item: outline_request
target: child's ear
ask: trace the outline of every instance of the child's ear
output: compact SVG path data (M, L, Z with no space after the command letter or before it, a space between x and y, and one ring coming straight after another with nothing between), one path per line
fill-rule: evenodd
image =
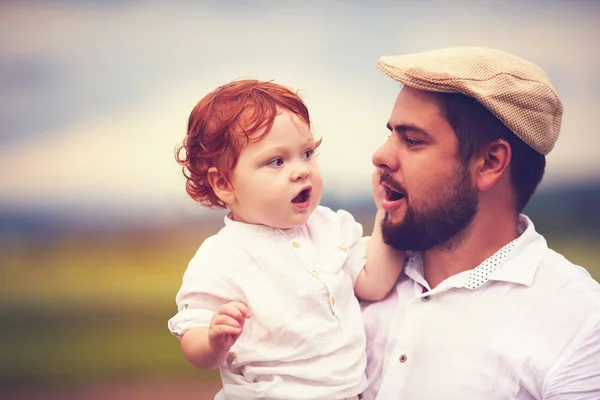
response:
M227 204L231 204L235 199L235 193L233 187L230 182L225 175L220 172L216 167L210 167L207 173L208 182L212 188L218 198Z

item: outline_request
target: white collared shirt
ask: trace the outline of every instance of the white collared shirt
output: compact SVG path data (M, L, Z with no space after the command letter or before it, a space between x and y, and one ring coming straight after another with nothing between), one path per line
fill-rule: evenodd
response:
M600 285L582 268L571 263L559 254L549 249L543 237L537 233L531 221L522 214L519 224L526 228L520 237L506 246L475 269L454 275L430 290L424 278L420 253L409 254L407 263L395 290L382 302L366 304L363 314L367 333L368 364L367 371L369 387L363 395L364 400L416 399L420 400L457 399L515 400L536 399L553 400L584 399L600 399Z
M179 338L191 327L208 326L215 310L223 303L235 300L247 303L253 316L245 322L244 331L232 348L226 363L220 369L226 399L338 399L357 395L366 388L366 342L360 307L353 291L354 284L365 263L367 238L362 236L362 228L347 211L335 212L320 205L304 226L288 230L245 224L225 218L225 227L215 235L205 240L187 268L176 300L179 312L169 321L169 330Z

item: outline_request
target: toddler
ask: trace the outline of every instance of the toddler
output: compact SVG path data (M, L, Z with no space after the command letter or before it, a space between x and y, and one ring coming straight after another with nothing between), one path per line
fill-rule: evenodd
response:
M364 237L361 225L346 210L335 211L320 205L323 184L315 153L320 143L311 133L309 111L296 93L278 84L253 80L239 80L220 87L203 98L190 113L187 135L177 154L177 160L183 167L188 195L205 206L229 210L221 230L204 241L188 266L176 298L178 313L169 320L169 330L180 339L184 355L194 365L203 369L219 368L223 385L220 396L229 399L356 399L366 387L365 335L358 298L374 301L384 298L396 283L405 255L383 244L379 228L382 212L377 213L372 238Z

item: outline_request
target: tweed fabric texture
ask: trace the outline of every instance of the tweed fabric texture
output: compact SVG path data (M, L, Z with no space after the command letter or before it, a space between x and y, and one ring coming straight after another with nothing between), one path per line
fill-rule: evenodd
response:
M563 109L562 103L545 72L538 66L512 54L499 50L476 47L457 47L412 54L381 57L377 62L378 68L395 80L409 87L434 92L461 93L476 99L499 119L521 139L539 153L546 155L552 150L559 136Z

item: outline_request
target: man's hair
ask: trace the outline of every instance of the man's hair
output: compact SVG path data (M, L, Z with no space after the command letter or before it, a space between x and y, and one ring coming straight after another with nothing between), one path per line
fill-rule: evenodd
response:
M482 155L493 142L499 139L505 140L511 146L512 154L512 159L510 163L510 178L515 192L517 212L521 212L524 209L543 177L546 163L546 157L534 150L520 139L495 116L475 99L459 93L437 93L438 104L443 114L457 135L459 158L464 165L475 156Z
M277 115L285 110L295 115L310 126L310 119L308 109L298 95L282 85L255 80L238 80L219 87L201 99L192 111L189 117L187 134L183 142L176 150L176 160L181 165L186 181L186 191L195 200L208 207L217 208L226 208L225 203L217 197L207 179L208 168L215 167L223 174L228 177L236 165L241 151L248 142L262 140L270 131Z

